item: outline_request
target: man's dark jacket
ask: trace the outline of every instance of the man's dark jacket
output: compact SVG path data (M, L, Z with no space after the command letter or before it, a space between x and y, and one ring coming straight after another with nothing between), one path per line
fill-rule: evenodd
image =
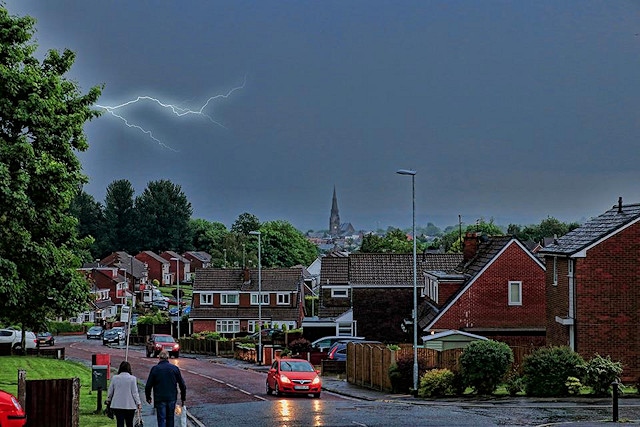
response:
M177 385L180 389L182 402L186 400L186 386L178 367L172 364L167 360L161 360L157 365L153 366L148 377L145 388L145 394L148 401L151 397L151 390L153 389L153 395L154 402L167 401L177 401Z

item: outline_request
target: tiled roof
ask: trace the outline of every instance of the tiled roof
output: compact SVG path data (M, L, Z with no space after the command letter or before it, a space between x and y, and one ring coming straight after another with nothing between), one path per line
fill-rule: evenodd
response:
M401 286L413 284L413 254L381 253L356 253L349 256L349 280L352 286L373 285L396 285ZM419 278L424 270L431 270L452 271L462 260L463 254L427 254L417 254L417 271Z
M207 263L211 261L211 255L206 252L202 251L189 251L185 253L187 253L202 262Z
M471 278L480 272L488 263L492 261L503 248L515 238L511 236L491 236L485 241L480 242L475 256L467 262L461 263L457 270Z
M542 249L539 253L544 254L552 254L570 255L584 249L604 237L632 222L640 218L640 204L632 204L628 205L615 205L609 210L597 217L591 219L579 227L559 238L552 244Z
M141 252L143 253L157 261L163 264L170 263L159 255L152 251L148 250L144 251Z
M204 269L199 269L195 277L193 287L193 292L206 291L228 291L233 290L249 292L258 290L259 286L258 281L258 269L247 269L249 280L245 280L245 271L241 269L206 268ZM298 289L298 284L302 279L302 269L284 268L278 269L261 269L261 288L263 292L278 291L294 291Z
M349 277L349 257L324 257L321 259L320 282L323 285L328 283L331 284L344 284L348 283Z

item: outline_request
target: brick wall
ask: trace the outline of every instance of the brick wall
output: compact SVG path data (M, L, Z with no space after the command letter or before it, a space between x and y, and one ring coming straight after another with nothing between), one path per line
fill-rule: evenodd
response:
M602 356L610 355L613 361L622 361L624 366L623 378L635 382L640 376L640 339L639 333L640 321L638 299L640 295L640 224L636 224L607 239L587 252L587 257L576 264L576 291L577 295L576 324L577 337L576 342L576 349L584 358L591 358L596 352Z

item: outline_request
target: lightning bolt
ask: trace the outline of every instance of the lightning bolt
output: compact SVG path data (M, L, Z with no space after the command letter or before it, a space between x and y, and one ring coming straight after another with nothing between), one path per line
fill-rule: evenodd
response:
M190 115L198 115L206 118L216 125L226 129L226 127L204 112L210 104L219 99L227 99L235 92L244 88L246 84L246 74L241 86L234 87L225 93L216 95L209 97L203 105L198 109L193 109L181 107L173 104L162 102L157 98L149 96L137 96L136 98L117 105L105 105L95 104L96 107L101 108L114 117L122 121L127 127L135 129L145 134L159 145L174 152L179 152L163 142L154 135L152 131L129 121L123 114L117 111L137 103L148 102L154 103L168 110L177 117L182 117Z

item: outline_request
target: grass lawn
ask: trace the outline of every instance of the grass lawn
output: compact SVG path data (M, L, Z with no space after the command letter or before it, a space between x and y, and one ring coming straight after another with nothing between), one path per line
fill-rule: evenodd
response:
M97 409L98 391L91 391L91 369L81 363L31 356L2 356L0 360L0 389L17 396L18 369L25 369L27 380L41 379L80 378L80 425L84 427L113 427L116 421L108 419L105 415L92 413ZM102 402L106 399L106 391L102 392Z

